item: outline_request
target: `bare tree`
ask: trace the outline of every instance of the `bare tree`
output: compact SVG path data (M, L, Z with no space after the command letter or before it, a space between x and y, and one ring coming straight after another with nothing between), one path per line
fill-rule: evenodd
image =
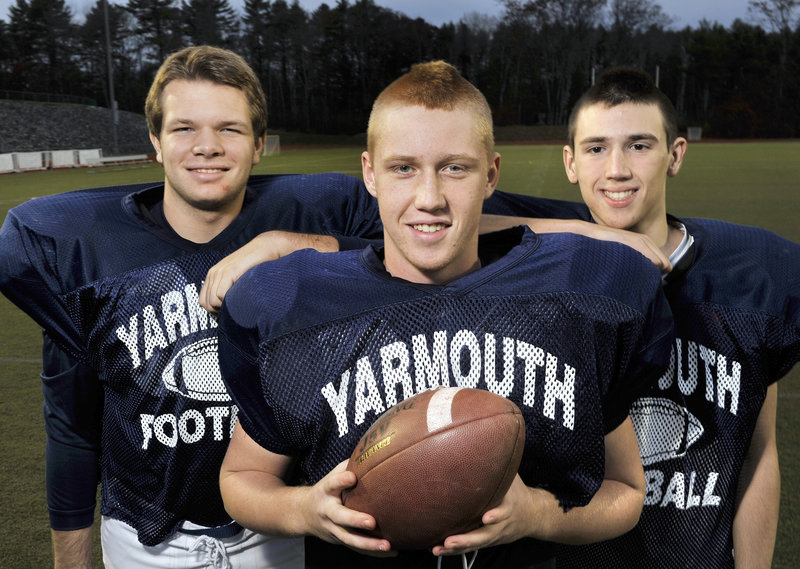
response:
M787 59L793 24L798 22L797 11L800 6L800 0L749 0L748 5L748 11L758 20L764 22L781 36L781 51L779 63L778 104L782 106L787 63Z

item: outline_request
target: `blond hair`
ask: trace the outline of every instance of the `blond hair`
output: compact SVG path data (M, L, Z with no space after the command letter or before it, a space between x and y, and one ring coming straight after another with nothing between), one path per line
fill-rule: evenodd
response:
M422 106L428 109L444 110L451 111L460 106L468 107L475 115L478 134L490 157L494 151L493 124L491 110L483 94L473 85L459 74L455 67L443 60L415 64L410 71L394 81L382 91L375 101L370 115L367 133L367 149L372 154L382 131L384 110L394 106Z
M229 50L210 46L196 46L185 48L170 55L161 65L150 87L145 104L145 112L148 128L153 135L159 138L163 121L163 109L161 103L161 96L167 84L175 80L199 81L203 80L236 88L243 92L248 102L252 127L256 140L265 135L267 126L267 115L266 100L259 79L241 56Z

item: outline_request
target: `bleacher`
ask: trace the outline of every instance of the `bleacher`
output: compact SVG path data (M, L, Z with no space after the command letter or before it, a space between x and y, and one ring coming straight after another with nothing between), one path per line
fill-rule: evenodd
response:
M149 162L148 154L153 152L143 114L120 111L118 117L117 140L113 136L112 114L109 109L89 105L69 104L56 104L0 100L0 173L16 172L57 168L76 168L83 167L98 168L116 166L128 167Z
M124 166L140 164L147 164L153 161L152 156L144 153L135 154L104 156L102 149L83 149L33 152L19 152L0 154L0 174L5 173L62 168Z

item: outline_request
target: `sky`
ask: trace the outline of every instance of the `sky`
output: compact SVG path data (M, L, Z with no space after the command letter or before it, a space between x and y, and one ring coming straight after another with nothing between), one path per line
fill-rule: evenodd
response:
M474 13L496 15L501 14L501 9L495 0L376 0L376 4L387 7L413 18L420 17L437 26L447 22L458 22L465 14ZM749 0L662 0L656 2L662 6L662 11L673 18L675 28L682 28L686 26L696 27L702 19L728 26L737 18L747 21L748 17L747 8ZM77 20L82 22L83 16L97 0L66 0ZM8 10L17 0L0 0L0 19L8 21ZM299 0L305 11L312 12L325 0ZM243 4L243 0L230 0L231 4L239 10ZM334 6L337 0L327 0L330 6ZM113 3L127 3L122 0L109 0Z

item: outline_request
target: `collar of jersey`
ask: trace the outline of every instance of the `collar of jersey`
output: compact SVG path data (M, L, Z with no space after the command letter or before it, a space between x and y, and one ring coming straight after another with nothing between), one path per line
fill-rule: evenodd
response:
M370 245L360 253L361 261L367 269L379 278L430 292L435 291L444 294L460 294L476 288L499 273L505 271L521 262L535 251L541 242L540 238L526 226L520 226L480 236L479 253L481 260L481 267L474 271L445 284L432 284L416 283L392 276L384 267L384 245Z

